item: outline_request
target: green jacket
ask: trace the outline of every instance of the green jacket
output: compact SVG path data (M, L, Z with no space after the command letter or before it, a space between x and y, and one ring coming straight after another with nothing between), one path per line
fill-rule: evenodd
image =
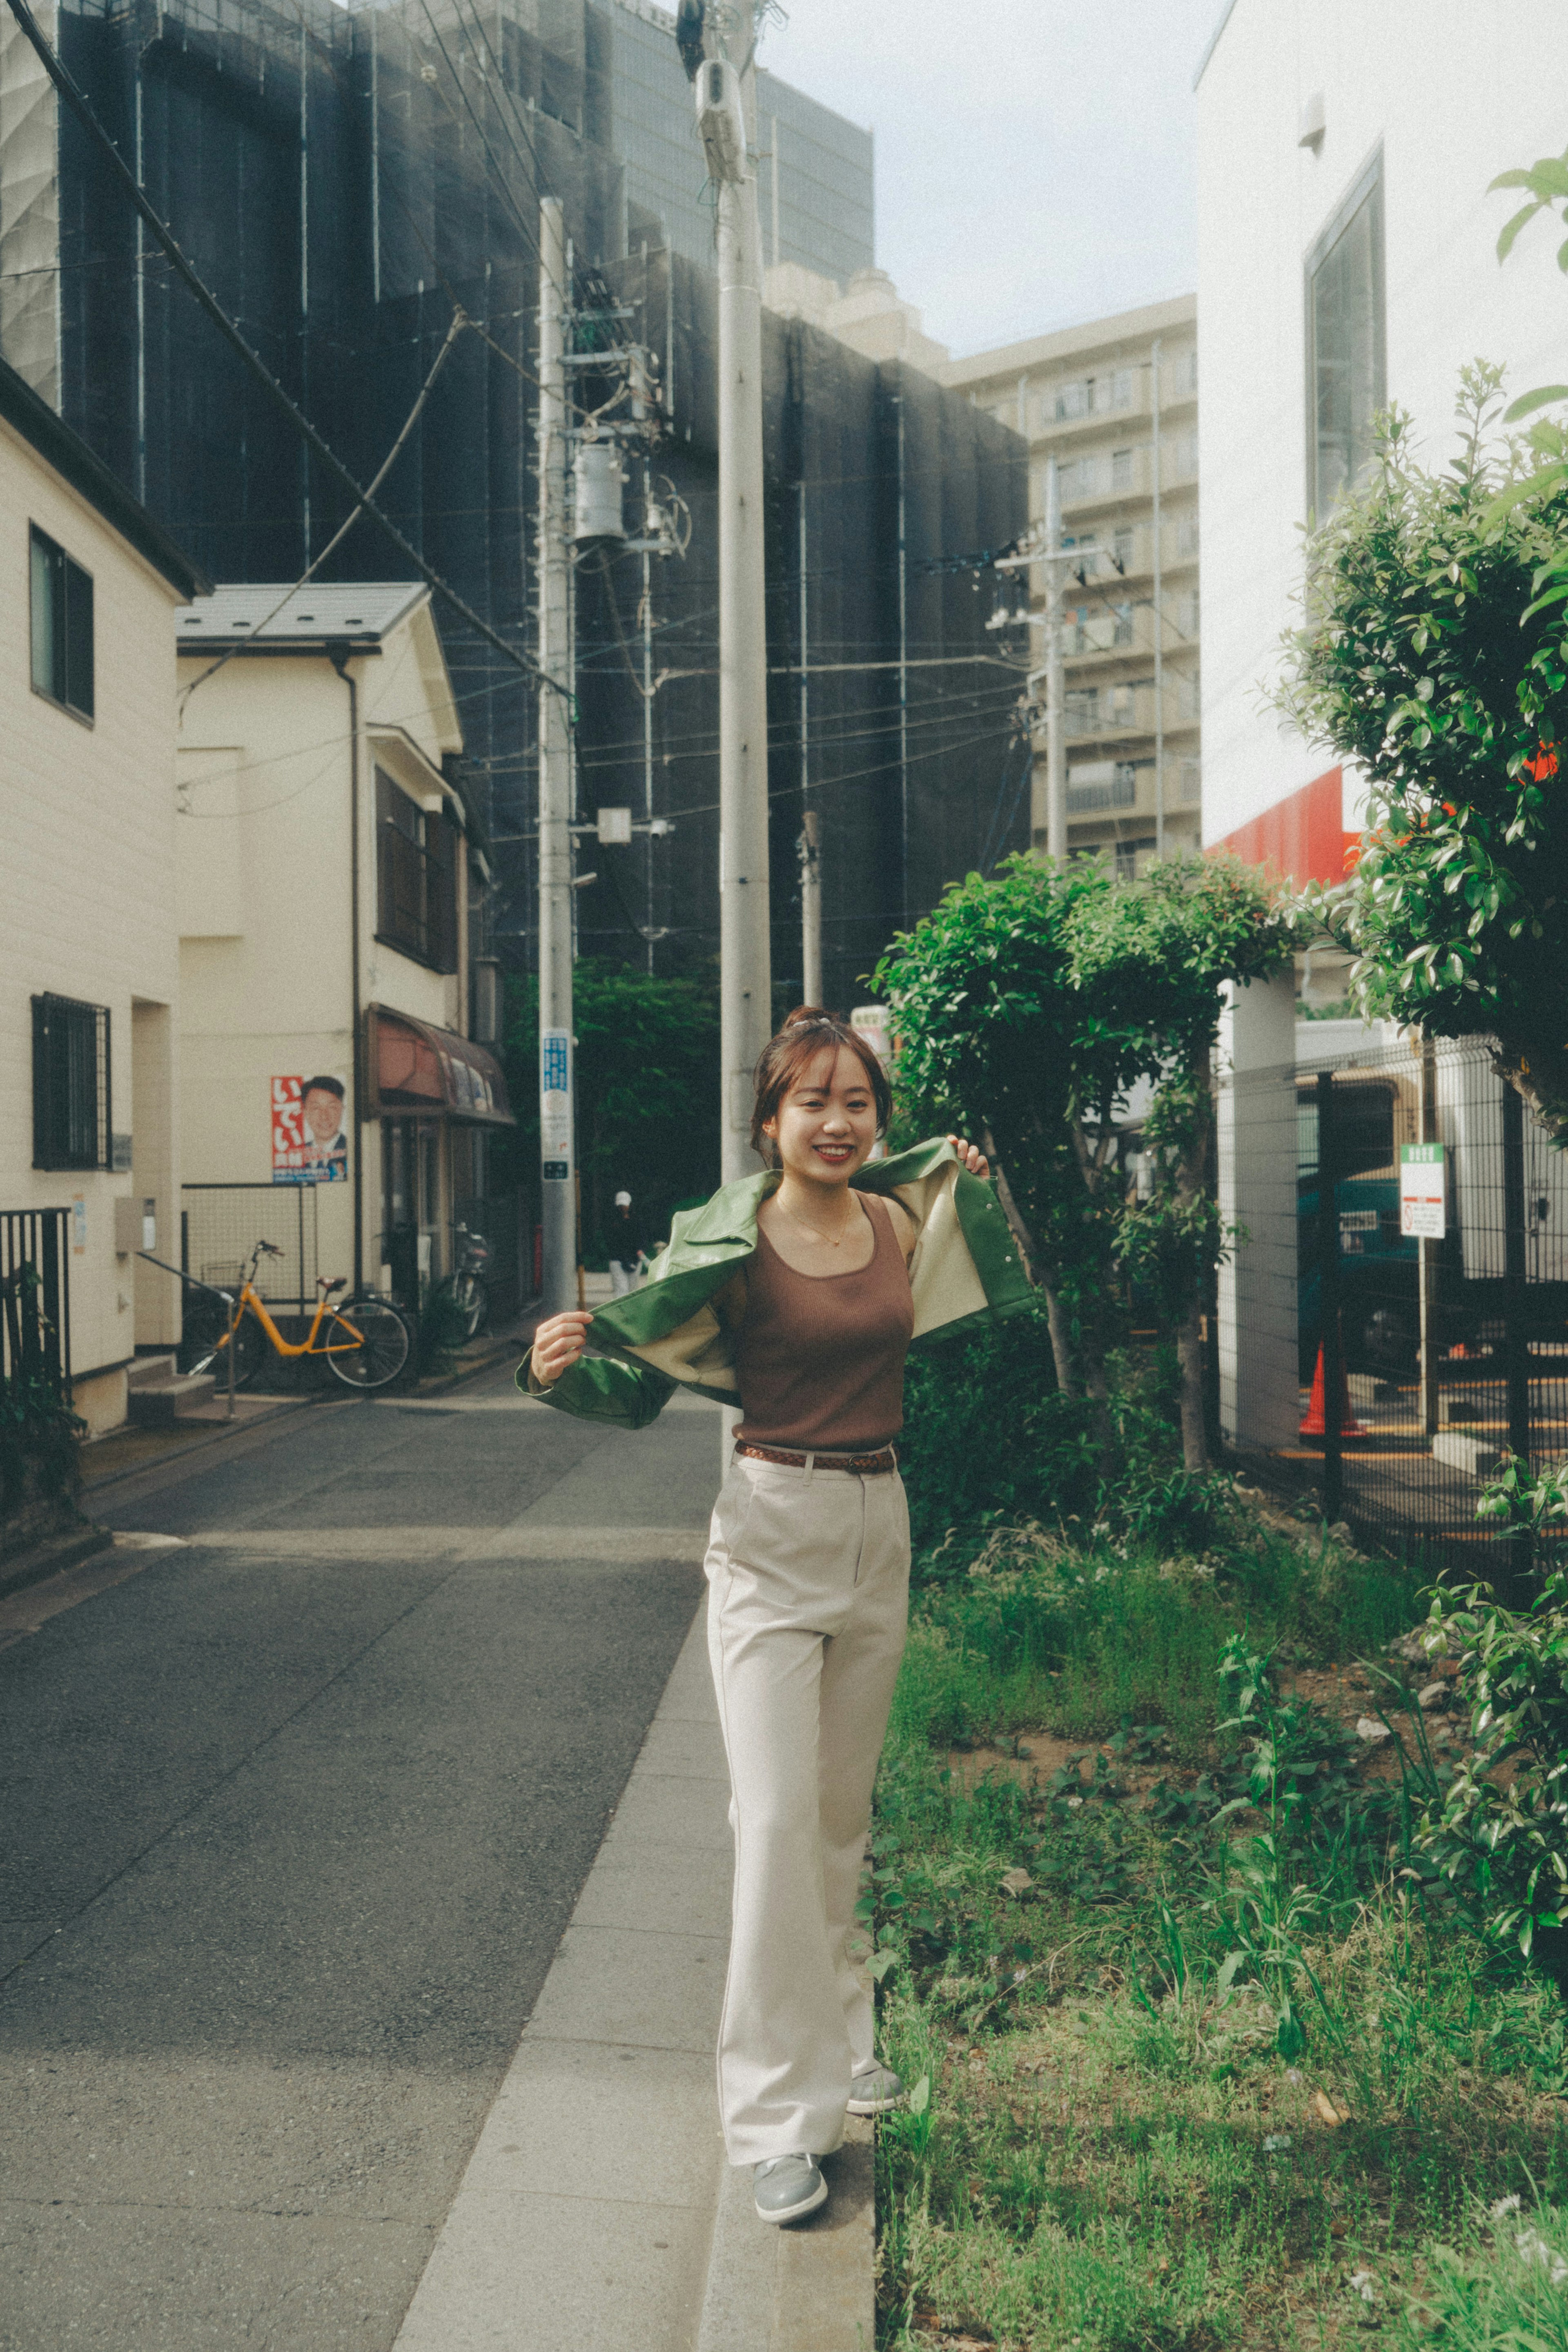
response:
M517 1378L528 1393L575 1415L637 1429L653 1421L677 1386L721 1404L739 1403L734 1356L746 1304L746 1266L757 1246L758 1208L781 1180L773 1171L724 1186L699 1210L679 1213L645 1286L595 1312L586 1354L549 1388L539 1387L526 1361ZM952 1145L936 1139L883 1161L867 1163L851 1181L856 1190L895 1197L919 1229L910 1264L915 1347L1002 1318L1026 1306L1032 1293L1014 1238L990 1184L960 1169Z

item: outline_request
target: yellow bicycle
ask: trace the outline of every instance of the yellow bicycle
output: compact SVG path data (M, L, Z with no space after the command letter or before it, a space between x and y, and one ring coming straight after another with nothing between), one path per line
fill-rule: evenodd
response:
M305 1339L292 1343L281 1335L254 1282L262 1256L281 1256L284 1252L265 1241L257 1241L233 1305L234 1386L246 1387L261 1367L268 1342L279 1358L324 1357L335 1375L348 1386L364 1392L386 1387L402 1371L412 1349L412 1335L403 1316L385 1299L365 1296L334 1306L333 1295L346 1287L346 1277L319 1278L316 1310ZM231 1335L230 1311L224 1296L206 1286L186 1309L181 1367L191 1373L214 1370L225 1379Z

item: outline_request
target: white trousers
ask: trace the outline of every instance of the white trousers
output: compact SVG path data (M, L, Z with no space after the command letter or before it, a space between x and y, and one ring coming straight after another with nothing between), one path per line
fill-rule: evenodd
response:
M714 1511L707 1555L709 1651L731 1780L735 1864L731 1951L718 2047L719 2101L729 2162L738 2166L792 2153L829 2154L841 2143L852 2076L874 2063L872 1992L849 1954L874 1779L906 1631L909 1560L908 1511L900 1477L773 1465L735 1454Z

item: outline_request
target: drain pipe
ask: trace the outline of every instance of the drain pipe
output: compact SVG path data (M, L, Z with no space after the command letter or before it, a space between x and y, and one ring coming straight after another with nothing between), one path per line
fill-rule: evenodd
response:
M353 1189L352 1295L358 1295L363 1285L363 1184L361 1106L363 1098L361 981L361 858L360 757L357 681L350 670L350 646L345 639L329 640L324 650L348 690L350 702L350 797L351 1049L350 1179Z

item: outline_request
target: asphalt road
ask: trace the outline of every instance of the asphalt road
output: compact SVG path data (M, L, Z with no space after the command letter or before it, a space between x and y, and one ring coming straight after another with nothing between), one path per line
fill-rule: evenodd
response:
M189 1540L0 1653L0 2343L5 2352L310 2352L391 2346L694 1613L718 1453L711 1409L671 1410L646 1433L601 1432L517 1401L499 1372L434 1408L381 1402L315 1409L154 1490L102 1498L100 1518Z

